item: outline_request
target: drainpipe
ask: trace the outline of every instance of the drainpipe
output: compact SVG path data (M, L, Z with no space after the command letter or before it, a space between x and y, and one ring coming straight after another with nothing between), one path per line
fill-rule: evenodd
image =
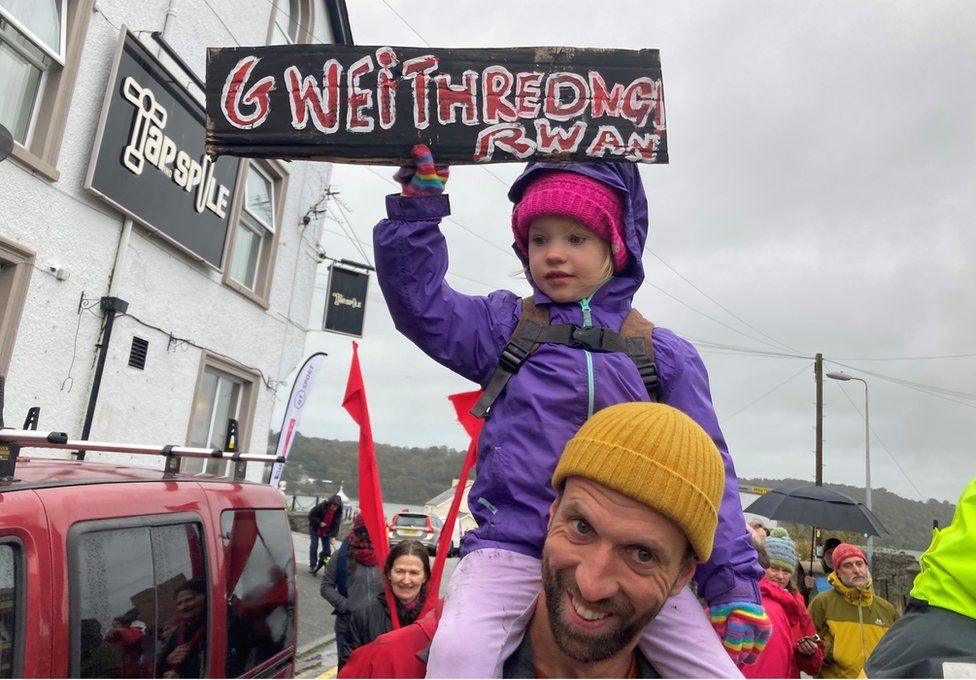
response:
M128 307L128 302L116 297L105 296L100 299L100 307L105 315L105 322L98 348L99 352L81 437L82 440L87 440L90 434L101 383L115 319L117 314L124 314ZM77 451L77 458L82 461L85 456L85 451Z
M104 326L98 347L98 356L87 408L82 430L81 439L88 439L91 431L106 359L116 316L127 312L128 302L117 297L120 286L120 281L125 264L133 227L133 220L127 217L124 221L118 243L107 295L101 298L100 307L105 316ZM82 461L85 457L85 451L78 451L75 456Z

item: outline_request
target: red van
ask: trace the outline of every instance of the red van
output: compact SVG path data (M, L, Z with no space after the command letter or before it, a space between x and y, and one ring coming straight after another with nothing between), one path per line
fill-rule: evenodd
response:
M168 471L38 456L32 451L9 450L17 435L45 437L38 432L0 430L0 677L289 677L293 674L296 646L295 561L283 494L264 484L179 472L169 462L179 455L202 455L271 462L276 458L164 446ZM69 442L61 433L49 433L57 442L47 447L150 453L154 447L97 446L92 442Z

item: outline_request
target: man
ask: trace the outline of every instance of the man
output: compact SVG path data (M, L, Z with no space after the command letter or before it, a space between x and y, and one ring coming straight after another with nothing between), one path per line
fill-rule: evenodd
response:
M812 600L816 595L831 589L831 586L828 581L829 574L833 572L832 559L832 554L835 548L843 542L835 537L830 537L824 542L821 560L824 572L823 576L806 575L804 581L804 585L807 590L807 595L808 600Z
M957 504L952 524L946 528L935 532L931 545L920 559L922 570L915 579L909 603L904 616L890 629L872 653L865 668L866 675L871 678L907 678L976 677L976 534L976 477L970 483Z
M341 525L343 510L341 497L336 494L314 506L308 513L310 543L309 562L309 572L314 575L328 560L331 555L331 540L337 536ZM318 548L321 540L321 554Z
M518 624L526 631L505 654L502 677L660 677L651 660L637 647L642 630L692 578L697 562L709 559L725 475L720 454L707 434L692 420L672 407L653 403L630 403L604 409L587 421L565 448L552 480L558 499L553 503L542 558L543 586L534 605L525 612ZM353 654L339 677L423 677L425 648L432 635L429 618L384 636ZM706 640L689 638L686 645L672 651L675 658L691 658ZM728 677L739 677L730 661ZM477 631L472 631L472 644L476 644Z
M810 614L825 645L824 662L821 673L823 678L857 678L877 643L899 616L889 602L875 595L865 556L859 548L850 544L842 543L833 550L833 571L828 578L833 589L817 595L810 604Z

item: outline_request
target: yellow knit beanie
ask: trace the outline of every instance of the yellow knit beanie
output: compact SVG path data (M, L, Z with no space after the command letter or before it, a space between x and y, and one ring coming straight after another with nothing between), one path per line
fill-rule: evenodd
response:
M603 409L590 418L566 445L552 479L553 488L557 489L570 476L584 477L619 492L665 515L685 533L698 560L704 563L711 554L725 478L721 455L712 440L698 424L677 409L658 403L637 402L620 404Z

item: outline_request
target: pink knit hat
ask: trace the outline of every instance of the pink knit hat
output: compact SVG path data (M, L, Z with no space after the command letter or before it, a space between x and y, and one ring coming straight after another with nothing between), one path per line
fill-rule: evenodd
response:
M546 215L562 216L576 220L610 244L615 273L627 266L629 255L624 242L623 201L617 191L602 182L572 171L553 171L543 174L529 184L512 214L512 227L518 249L527 256L528 229L536 218Z

